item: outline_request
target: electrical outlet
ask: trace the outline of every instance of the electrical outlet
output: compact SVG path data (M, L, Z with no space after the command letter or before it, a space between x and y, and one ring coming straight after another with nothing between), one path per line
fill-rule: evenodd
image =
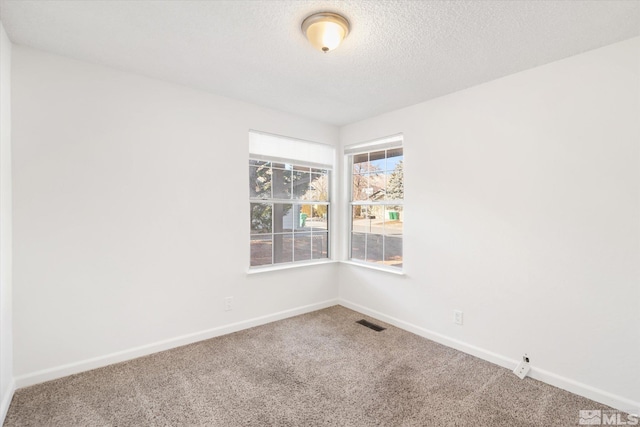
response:
M454 323L458 325L463 325L463 312L459 310L454 310Z
M233 307L233 297L225 297L224 300L224 310L227 311L231 311Z
M517 375L520 379L524 379L527 375L530 370L530 367L529 363L524 360L517 365L518 366L514 369L513 373Z

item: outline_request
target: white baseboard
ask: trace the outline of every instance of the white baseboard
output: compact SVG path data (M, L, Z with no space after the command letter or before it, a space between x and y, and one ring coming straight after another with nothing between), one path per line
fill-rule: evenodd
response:
M129 360L166 350L246 329L333 306L338 304L337 298L321 302L299 307L222 326L169 339L97 357L63 365L15 377L14 389L28 386L82 372Z
M511 370L515 368L519 361L449 337L388 315L344 299L339 299L338 303L345 307L369 316L415 334L490 362ZM635 414L640 413L640 403L624 397L617 395L608 392L545 370L537 368L532 366L528 376L532 378L587 398L607 405L619 410Z
M3 425L16 388L16 384L14 380L12 380L7 389L3 399L0 403L0 426Z

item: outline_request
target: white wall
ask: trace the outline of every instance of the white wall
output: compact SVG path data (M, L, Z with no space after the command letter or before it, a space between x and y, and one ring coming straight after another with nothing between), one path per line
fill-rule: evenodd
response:
M348 144L403 132L405 144L405 278L348 265L340 266L340 296L347 304L512 368L525 352L532 358L533 376L627 410L640 410L640 259L640 38L636 38L507 77L410 107L341 128L341 142ZM465 324L459 327L452 323L454 309L463 309Z
M249 244L248 185L248 130L252 129L314 141L337 144L338 128L198 91L22 47L13 46L14 254L15 375L18 387L213 335L334 303L337 296L337 265L331 264L247 276ZM224 312L223 297L235 296L233 311Z
M13 361L12 308L12 185L11 162L11 57L12 45L0 21L0 423L4 420L13 392L13 373L12 369Z

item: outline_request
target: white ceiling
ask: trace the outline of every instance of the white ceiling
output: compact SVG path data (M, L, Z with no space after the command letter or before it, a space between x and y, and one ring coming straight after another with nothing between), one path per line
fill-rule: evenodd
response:
M278 1L274 0L232 1L66 1L0 0L0 17L11 40L16 43L177 83L334 124L341 125L420 102L500 77L632 37L640 35L640 1ZM316 51L307 42L300 30L302 19L317 11L334 11L345 15L352 24L351 33L340 48L327 54Z

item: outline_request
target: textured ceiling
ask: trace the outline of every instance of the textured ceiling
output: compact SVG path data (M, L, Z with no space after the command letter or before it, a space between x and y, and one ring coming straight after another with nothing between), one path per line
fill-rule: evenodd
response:
M11 40L16 43L177 83L334 124L341 125L420 102L500 77L632 37L640 35L640 1L278 1L274 0L252 1L58 1L0 0L0 17ZM325 55L313 49L300 31L301 22L307 15L320 11L334 11L345 15L353 26L350 35L337 50Z

